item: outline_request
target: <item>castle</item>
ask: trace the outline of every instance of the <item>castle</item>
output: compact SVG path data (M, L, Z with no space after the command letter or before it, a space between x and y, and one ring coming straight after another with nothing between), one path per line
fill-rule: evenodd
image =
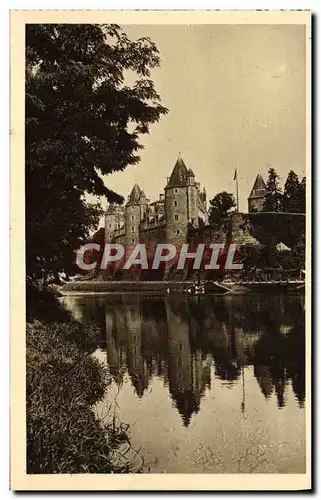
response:
M110 204L105 215L105 243L115 243L122 244L129 252L139 243L144 243L151 248L157 243L165 242L179 246L186 241L189 229L195 229L208 224L208 217L205 188L201 189L200 184L196 182L194 172L187 168L180 154L170 176L167 179L167 183L158 200L151 202L136 182L133 187L125 205ZM266 186L262 177L259 173L256 178L248 200L248 212L255 212L262 211L264 199L266 192Z
M128 249L132 248L138 243L152 244L160 242L164 242L179 245L185 242L189 228L197 228L202 224L208 224L208 216L206 202L206 189L201 190L200 184L196 182L194 172L186 167L183 159L179 156L165 187L158 200L151 202L136 182L124 206L110 204L105 215L105 243L115 242L123 245Z

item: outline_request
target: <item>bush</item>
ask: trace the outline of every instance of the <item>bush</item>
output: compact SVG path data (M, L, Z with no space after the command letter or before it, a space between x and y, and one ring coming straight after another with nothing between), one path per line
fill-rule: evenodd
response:
M128 427L116 422L114 418L109 424L102 424L96 417L91 406L102 398L110 380L105 367L89 354L99 334L94 328L74 322L66 324L60 323L45 325L35 320L32 324L27 325L27 473L108 473L133 472L133 467L117 450L122 443L129 443L127 432Z

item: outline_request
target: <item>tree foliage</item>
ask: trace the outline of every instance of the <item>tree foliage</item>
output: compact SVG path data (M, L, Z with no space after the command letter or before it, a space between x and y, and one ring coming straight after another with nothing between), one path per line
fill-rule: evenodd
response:
M106 197L110 201L122 202L122 197L105 186L102 176L138 163L141 147L139 135L148 133L150 124L158 121L167 111L161 104L151 79L151 70L160 64L159 53L154 43L146 37L132 42L117 25L56 24L26 25L26 151L25 160L26 202L26 247L27 275L32 278L44 278L57 275L60 271L68 272L72 263L72 251L80 245L97 225L101 214L100 205L86 203L86 193ZM135 82L130 85L125 84L127 72L135 75Z
M306 181L305 176L300 183L300 181L298 176L292 169L288 175L287 179L285 183L283 197L283 209L285 212L296 213L305 213L305 190Z
M279 177L277 173L274 168L270 168L268 171L267 191L264 202L263 207L263 212L278 212L282 210L283 203L283 199L281 190L279 186Z
M264 202L263 209L264 212L277 212L300 213L305 213L306 193L306 179L304 176L300 182L298 175L292 170L288 174L284 187L283 193L279 186L279 177L274 168L270 168L268 172L267 191Z
M209 211L209 223L213 226L217 226L231 214L236 205L234 196L230 193L224 192L219 193L213 197L213 199L209 201L210 206Z

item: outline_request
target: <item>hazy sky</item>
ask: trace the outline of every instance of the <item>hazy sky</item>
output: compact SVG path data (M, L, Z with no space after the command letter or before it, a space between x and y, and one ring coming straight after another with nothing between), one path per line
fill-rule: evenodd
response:
M203 25L175 26L161 25L151 26L124 26L125 31L132 40L146 35L156 43L161 55L161 67L152 71L152 78L163 103L169 110L168 115L161 118L160 122L151 126L149 136L141 137L144 148L139 165L129 167L124 171L104 177L106 185L126 197L136 180L151 200L155 199L163 189L180 152L188 168L193 168L197 181L206 187L209 199L222 190L235 193L234 170L238 168L239 180L240 210L247 210L247 199L257 173L261 173L265 179L268 166L273 166L280 175L283 183L289 170L293 169L302 177L305 173L305 25Z

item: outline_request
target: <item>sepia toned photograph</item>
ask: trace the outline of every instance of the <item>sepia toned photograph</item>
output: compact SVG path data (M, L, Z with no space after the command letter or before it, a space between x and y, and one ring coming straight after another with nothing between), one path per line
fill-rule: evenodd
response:
M12 12L11 71L20 78L12 84L11 120L12 178L12 263L18 263L12 276L12 346L11 412L12 489L208 489L310 489L310 282L311 181L310 176L310 12L132 12Z

